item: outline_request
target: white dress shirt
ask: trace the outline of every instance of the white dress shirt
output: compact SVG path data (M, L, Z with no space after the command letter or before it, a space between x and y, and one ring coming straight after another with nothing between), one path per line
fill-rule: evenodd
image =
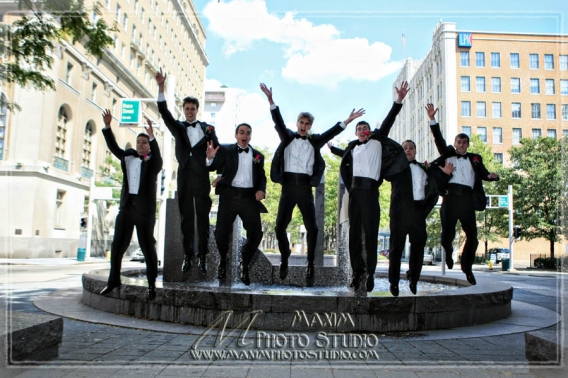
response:
M447 159L448 162L453 164L455 168L453 176L449 181L450 184L459 184L468 186L473 189L475 178L473 168L469 158L459 158L456 156Z
M248 149L248 153L244 152L238 153L239 163L237 172L232 182L232 187L245 188L252 188L253 186L252 170L253 160L252 156L253 152L251 147L249 145Z
M301 139L295 139L285 148L284 155L284 172L306 174L310 176L313 174L314 156L314 148L308 140L305 140Z
M367 143L356 146L352 149L353 161L353 177L364 177L373 179L378 181L380 176L382 159L382 145L378 140L370 139Z
M412 180L413 196L414 201L422 201L425 197L425 189L427 182L428 177L426 173L418 164L412 164L411 162L410 167L412 176Z
M129 194L137 195L139 190L140 183L141 171L142 160L137 156L125 156L125 162L127 173L129 192Z

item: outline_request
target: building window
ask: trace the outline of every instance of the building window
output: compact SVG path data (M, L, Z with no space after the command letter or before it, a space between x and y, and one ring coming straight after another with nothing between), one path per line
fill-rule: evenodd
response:
M547 137L550 138L556 139L557 138L557 134L556 129L548 129L547 132Z
M538 54L529 54L529 68L532 69L539 69L539 61Z
M122 43L121 46L121 57L124 62L125 59L125 50L126 48L124 43Z
M516 94L521 93L520 80L520 78L511 78L511 93L512 93Z
M97 85L94 81L92 84L91 96L91 100L92 102L96 102L97 98Z
M105 6L107 10L110 10L111 2L111 0L105 0Z
M55 226L57 227L61 227L62 223L62 219L63 211L64 200L66 192L62 190L57 190L56 199L55 220Z
M531 106L531 118L534 119L540 119L541 117L541 108L539 103L532 103Z
M118 24L120 21L121 13L121 9L120 5L117 4L116 9L115 18L115 20Z
M123 19L123 29L126 31L128 28L128 18L126 14L124 14Z
M545 79L545 94L548 95L553 95L555 94L555 90L554 79Z
M493 143L496 144L502 144L503 141L502 136L502 128L500 127L494 127L493 130Z
M461 79L461 91L464 92L470 92L470 77L468 76L462 76Z
M462 101L461 106L461 115L464 117L471 117L471 105L470 101Z
M539 79L537 78L531 78L530 81L530 93L533 94L540 94L540 86Z
M486 116L486 102L477 102L476 105L476 111L477 117L481 118L485 118Z
M484 52L477 52L475 53L476 61L476 67L485 67L485 56Z
M7 106L8 100L2 92L0 102L0 160L4 160L4 156L3 156L5 144L6 134L7 112L8 111Z
M55 156L62 158L65 158L66 144L66 138L68 117L64 107L61 107L59 111L58 121L57 125L57 129L55 145Z
M563 128L562 133L563 138L568 137L568 130L564 129Z
M478 93L482 93L486 92L485 77L476 77L476 90Z
M477 130L480 137L481 141L486 142L487 142L487 128L485 127L478 127Z
M568 121L568 105L564 104L563 103L561 108L562 112L562 120L564 121Z
M568 55L560 55L559 58L559 65L560 71L564 71L568 70Z
M90 120L85 127L85 131L83 143L82 164L82 166L88 168L90 167L91 159L92 140L93 128Z
M512 118L515 118L520 119L521 117L521 103L512 103Z
M513 128L513 144L519 144L521 139L522 139L522 129L520 128Z
M70 87L72 84L73 64L69 62L67 63L66 72L65 81Z
M469 67L470 65L469 52L465 51L461 51L463 52L460 52L460 63L461 67Z
M554 104L547 104L546 106L547 120L555 120L556 118L556 105Z
M494 153L493 155L496 162L497 162L502 165L503 163L503 154L501 153Z
M139 1L137 0L135 0L134 3L134 8L135 14L138 14L139 5Z
M471 126L462 126L462 133L463 133L469 136L470 138L471 136Z
M499 102L493 102L492 105L492 118L502 118L502 112L501 103Z
M517 53L511 53L510 56L510 68L515 69L521 68L520 67L520 63L519 54Z
M568 95L568 80L564 79L561 79L560 82L561 85L560 92L561 95Z
M491 55L491 67L494 68L500 68L500 53L496 52L492 52Z
M141 10L141 21L142 25L144 25L145 19L145 10L143 7Z
M541 129L539 128L533 128L532 131L532 139L536 139L541 137Z
M501 78L499 77L494 77L491 79L492 85L492 92L495 93L501 93Z
M547 70L553 70L554 68L554 59L552 54L545 54L544 57L544 69Z

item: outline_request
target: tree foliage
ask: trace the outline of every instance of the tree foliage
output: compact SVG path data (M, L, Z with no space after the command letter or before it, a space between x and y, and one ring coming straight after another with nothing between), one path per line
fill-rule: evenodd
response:
M39 91L55 90L55 84L53 79L45 74L52 66L54 61L53 54L57 44L63 41L83 44L88 54L101 58L106 47L114 43L108 32L117 30L115 26L110 26L101 18L94 24L89 20L88 11L99 13L98 9L99 5L95 3L94 8L87 10L82 1L72 0L50 0L42 2L33 2L29 0L20 1L21 16L11 24L0 24L0 53L6 58L0 62L0 80L9 84L17 84L23 87L30 84ZM14 103L6 103L11 110L20 108Z

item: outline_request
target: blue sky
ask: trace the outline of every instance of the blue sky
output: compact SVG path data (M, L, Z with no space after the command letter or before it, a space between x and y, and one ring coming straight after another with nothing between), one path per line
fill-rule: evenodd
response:
M422 59L428 52L432 43L432 33L439 20L456 23L456 29L463 31L481 31L566 34L566 18L568 6L566 1L480 1L470 2L354 0L348 1L323 0L193 0L207 33L206 51L209 59L206 75L207 87L212 88L219 84L243 89L243 108L238 121L251 123L253 127L252 145L275 147L278 141L269 116L268 102L257 86L262 81L273 88L275 101L280 107L288 127L295 128L295 118L300 111L309 111L315 116L314 131L320 132L345 119L353 108L365 108L367 113L363 118L373 125L384 118L392 102L392 84L405 58ZM217 129L222 142L234 142L232 130ZM354 138L354 123L337 140L350 140ZM406 43L403 48L402 36L404 32Z

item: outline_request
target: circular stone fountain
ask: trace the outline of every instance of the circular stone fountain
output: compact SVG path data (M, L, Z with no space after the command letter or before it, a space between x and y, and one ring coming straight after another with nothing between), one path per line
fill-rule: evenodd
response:
M248 287L238 283L225 286L216 282L203 283L157 282L157 298L150 302L146 296L147 284L144 278L144 270L132 269L123 272L122 286L104 297L98 294L106 284L109 270L92 271L83 275L83 302L88 306L109 312L141 318L207 327L268 330L275 331L378 332L392 332L433 330L481 324L505 318L511 314L512 286L494 282L471 286L464 280L422 274L417 296L405 291L407 284L405 280L400 282L401 293L400 297L392 297L388 290L387 272L375 274L376 290L370 293L363 291L355 293L343 287L323 287L299 288L259 284L253 284ZM273 266L277 274L278 267Z

